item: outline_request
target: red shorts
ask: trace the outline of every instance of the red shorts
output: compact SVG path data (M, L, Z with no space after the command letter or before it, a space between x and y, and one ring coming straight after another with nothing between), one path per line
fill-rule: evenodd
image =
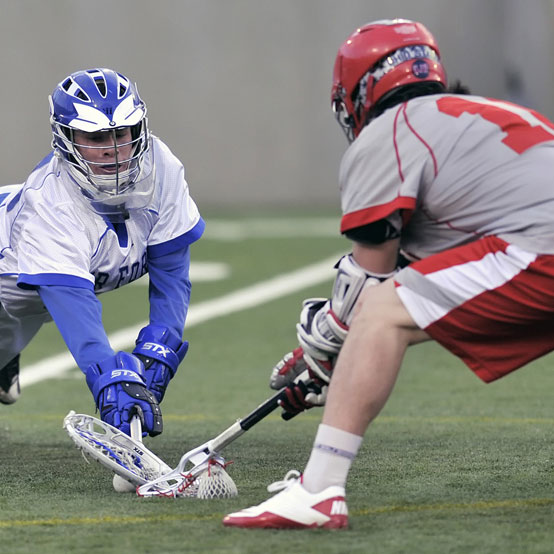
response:
M398 294L414 321L434 339L460 358L485 382L490 382L503 376L554 349L554 256L531 253L495 237L486 237L475 242L434 255L414 263L400 271L395 277Z

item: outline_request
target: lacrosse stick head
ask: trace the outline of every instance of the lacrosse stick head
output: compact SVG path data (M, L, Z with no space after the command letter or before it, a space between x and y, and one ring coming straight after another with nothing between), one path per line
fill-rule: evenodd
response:
M64 419L63 426L77 447L87 456L93 459L128 481L138 486L158 478L171 471L170 467L142 444L139 440L134 439L112 426L98 419L88 415L76 413L72 410Z
M238 491L236 485L231 477L226 470L227 464L218 459L210 458L203 469L194 473L183 474L183 482L179 485L175 491L175 497L192 497L204 499L230 498L238 495Z
M182 458L178 466L172 471L137 488L137 495L143 497L197 498L205 499L229 498L239 495L236 485L225 469L229 465L218 453L206 452L202 461L187 470L189 463L195 464L190 457L198 459L199 455L191 456L187 454Z

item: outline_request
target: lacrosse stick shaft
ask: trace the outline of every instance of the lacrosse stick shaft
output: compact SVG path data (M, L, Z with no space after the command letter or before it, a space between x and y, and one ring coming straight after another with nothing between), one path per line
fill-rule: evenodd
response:
M275 410L279 405L279 401L282 395L282 391L279 391L261 404L253 411L238 422L243 431L246 431Z
M142 427L140 418L136 415L134 416L133 416L130 423L130 427L131 437L136 440L142 442Z
M242 435L253 426L275 410L279 405L279 400L281 399L285 389L283 388L266 400L246 416L236 422L214 438L194 449L188 452L182 457L179 465L176 469L183 467L186 461L191 462L195 466L203 463L212 455L220 451ZM309 377L309 372L306 370L296 378L295 383ZM294 417L295 413L290 416Z
M113 484L113 488L118 492L130 492L134 491L136 487L135 483L125 479L118 474L114 474L112 482ZM130 437L140 443L142 443L142 426L141 421L138 415L134 415L131 419L130 424Z
M220 434L208 442L208 448L210 452L218 451L224 448L272 412L279 407L279 401L282 397L284 390L283 388L271 397L266 400L246 416L238 421ZM300 381L309 376L307 370L297 377L296 382ZM287 419L293 418L295 414L291 414Z
M281 397L282 391L280 391L260 405L243 419L240 419L220 434L208 442L208 450L211 452L218 451L224 448L243 434L249 429L275 410L279 405L279 401Z

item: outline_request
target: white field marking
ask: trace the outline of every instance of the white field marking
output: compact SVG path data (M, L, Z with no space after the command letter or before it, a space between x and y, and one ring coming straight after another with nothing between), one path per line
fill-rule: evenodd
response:
M218 262L192 262L190 264L190 269L189 274L191 282L195 283L222 280L230 276L231 272L229 264ZM132 286L149 286L149 281L148 274L145 275L129 284Z
M191 305L187 317L185 329L204 322L263 304L306 288L333 279L335 275L334 265L344 251L317 263L275 277L195 305ZM64 352L23 368L20 377L20 383L22 387L28 386L52 378L59 377L76 367L74 359L69 352ZM115 351L123 350L133 345L139 330L149 323L146 321L139 324L118 331L109 336L110 344Z
M251 238L256 239L318 237L333 237L340 238L340 216L335 217L306 218L260 219L246 219L242 221L230 221L211 219L207 222L203 238L222 241L238 241Z

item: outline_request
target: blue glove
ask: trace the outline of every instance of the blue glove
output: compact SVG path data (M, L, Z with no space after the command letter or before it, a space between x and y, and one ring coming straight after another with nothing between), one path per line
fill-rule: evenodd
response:
M163 326L150 324L142 329L139 333L133 354L143 362L145 370L145 379L147 388L155 395L160 404L162 400L169 382L175 374L180 363L184 358L188 349L188 342L182 340L168 328Z
M163 430L163 423L161 411L156 397L146 388L144 377L144 369L141 361L131 354L121 351L97 364L90 365L86 372L86 381L92 393L102 420L111 425L130 435L130 420L135 413L141 414L143 428L149 435L154 436L161 434Z

